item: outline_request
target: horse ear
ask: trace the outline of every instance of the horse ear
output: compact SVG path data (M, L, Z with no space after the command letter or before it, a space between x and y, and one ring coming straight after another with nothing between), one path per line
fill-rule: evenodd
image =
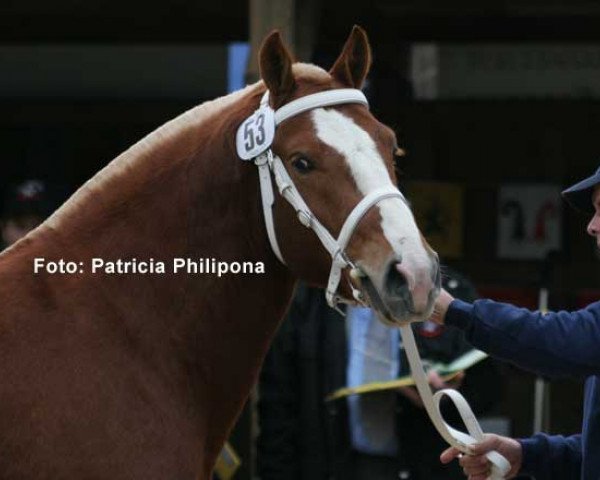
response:
M371 66L371 50L366 32L360 27L355 24L348 38L340 55L329 72L333 77L342 83L352 88L362 88L363 84Z
M292 65L293 61L292 56L283 43L280 32L275 30L264 40L260 48L259 57L260 74L266 85L270 93L272 103L275 108L279 107L293 91L296 85L292 71Z

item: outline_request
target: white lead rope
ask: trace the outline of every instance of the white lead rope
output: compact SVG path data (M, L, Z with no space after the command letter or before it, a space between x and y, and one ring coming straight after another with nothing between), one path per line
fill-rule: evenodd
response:
M399 327L401 332L404 347L416 386L429 417L439 433L448 444L467 454L469 453L468 446L480 442L484 439L483 432L472 410L462 394L453 389L444 389L432 394L428 379L423 367L415 341L411 325L407 324ZM455 429L448 425L443 419L440 408L440 402L444 396L449 397L456 407L467 429L468 434ZM507 459L496 451L492 451L485 454L491 465L491 473L487 480L503 480L508 473L511 467Z

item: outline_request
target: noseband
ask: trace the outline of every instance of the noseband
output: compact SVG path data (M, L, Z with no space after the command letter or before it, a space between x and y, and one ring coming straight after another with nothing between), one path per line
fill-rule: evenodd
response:
M346 253L347 246L359 222L370 209L386 198L400 198L405 201L404 197L400 191L393 187L386 187L370 192L356 205L346 219L337 238L333 237L312 212L301 196L279 157L273 153L271 146L276 126L288 119L312 109L344 104L359 104L368 107L368 102L362 91L355 89L334 89L305 96L292 101L273 112L269 104L269 91L265 93L261 100L259 109L240 126L237 132L236 139L238 154L243 160L251 160L258 166L262 204L268 237L274 254L285 265L276 236L272 209L274 201L271 173L274 178L279 192L294 209L301 224L313 230L332 258L332 262L326 290L326 298L329 305L337 310L338 303L350 303L337 293L343 268L356 268ZM350 284L355 301L362 302L361 292Z

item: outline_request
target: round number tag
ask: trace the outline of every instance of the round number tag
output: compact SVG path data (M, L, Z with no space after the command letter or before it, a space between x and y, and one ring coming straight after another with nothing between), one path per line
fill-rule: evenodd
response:
M275 127L274 111L269 106L262 106L243 122L238 129L236 135L236 145L238 156L243 160L250 160L264 152L271 146L274 137Z

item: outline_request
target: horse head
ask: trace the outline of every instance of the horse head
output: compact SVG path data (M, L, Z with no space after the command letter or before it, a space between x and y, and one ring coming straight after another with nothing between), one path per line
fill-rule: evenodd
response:
M394 162L398 146L394 132L380 122L370 113L361 89L369 72L371 52L366 33L359 27L354 27L341 53L329 72L314 66L294 62L278 32L273 32L264 41L259 54L260 72L268 92L263 98L275 113L276 126L268 154L261 163L270 165L281 195L275 195L271 214L265 206L265 217L272 215L272 245L275 252L296 276L311 284L326 287L331 305L342 299L367 303L377 310L383 321L394 324L423 319L430 314L440 287L440 274L438 257L419 232L407 201L397 189ZM265 190L269 185L261 183Z

